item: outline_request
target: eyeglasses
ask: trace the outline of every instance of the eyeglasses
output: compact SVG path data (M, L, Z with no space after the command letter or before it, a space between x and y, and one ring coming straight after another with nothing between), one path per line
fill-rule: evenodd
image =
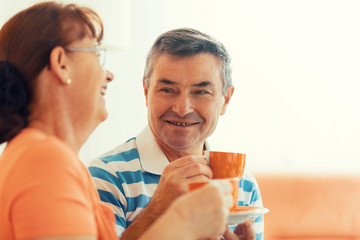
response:
M73 52L79 52L96 51L98 53L99 61L102 66L104 66L105 62L106 54L106 50L105 48L101 48L95 47L97 48L65 48L66 51Z

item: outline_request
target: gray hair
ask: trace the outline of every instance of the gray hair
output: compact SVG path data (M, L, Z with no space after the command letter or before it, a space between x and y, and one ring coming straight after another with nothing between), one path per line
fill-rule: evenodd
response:
M189 28L181 28L166 32L159 36L154 43L147 56L144 77L146 87L149 87L150 79L153 70L153 66L157 57L163 54L167 54L171 56L185 57L186 56L193 56L200 53L210 53L219 59L221 66L223 87L222 91L224 96L226 94L227 90L232 84L231 69L230 64L231 60L229 55L223 44L212 37L197 30Z

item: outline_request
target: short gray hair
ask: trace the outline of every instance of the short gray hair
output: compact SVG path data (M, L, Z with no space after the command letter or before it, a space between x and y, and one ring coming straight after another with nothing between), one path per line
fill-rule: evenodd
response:
M166 32L159 36L154 43L147 56L144 74L145 85L149 88L150 79L153 69L154 63L157 57L163 54L182 57L189 56L193 56L200 53L210 53L219 59L221 65L223 89L222 90L224 96L228 89L232 84L231 69L230 64L231 60L229 55L223 44L212 37L197 30L189 28L181 28Z

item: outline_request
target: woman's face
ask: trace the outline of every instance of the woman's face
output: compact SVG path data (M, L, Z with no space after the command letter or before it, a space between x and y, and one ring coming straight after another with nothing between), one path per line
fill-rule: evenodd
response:
M66 52L70 63L70 74L71 84L68 86L71 91L70 95L71 95L73 115L75 118L75 124L79 124L79 127L83 127L89 123L95 128L99 123L105 120L107 116L107 112L105 108L105 102L104 97L108 83L113 80L113 74L103 68L102 63L100 63L99 52L95 50L93 51L75 51ZM98 43L94 38L86 37L80 41L74 42L67 47L73 49L96 48Z

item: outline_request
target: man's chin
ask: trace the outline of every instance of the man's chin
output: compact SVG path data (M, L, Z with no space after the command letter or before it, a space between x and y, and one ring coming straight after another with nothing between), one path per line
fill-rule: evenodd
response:
M191 140L179 141L178 139L174 140L176 139L172 140L166 141L166 145L173 149L174 150L180 152L187 153L193 149L196 149L196 144Z

